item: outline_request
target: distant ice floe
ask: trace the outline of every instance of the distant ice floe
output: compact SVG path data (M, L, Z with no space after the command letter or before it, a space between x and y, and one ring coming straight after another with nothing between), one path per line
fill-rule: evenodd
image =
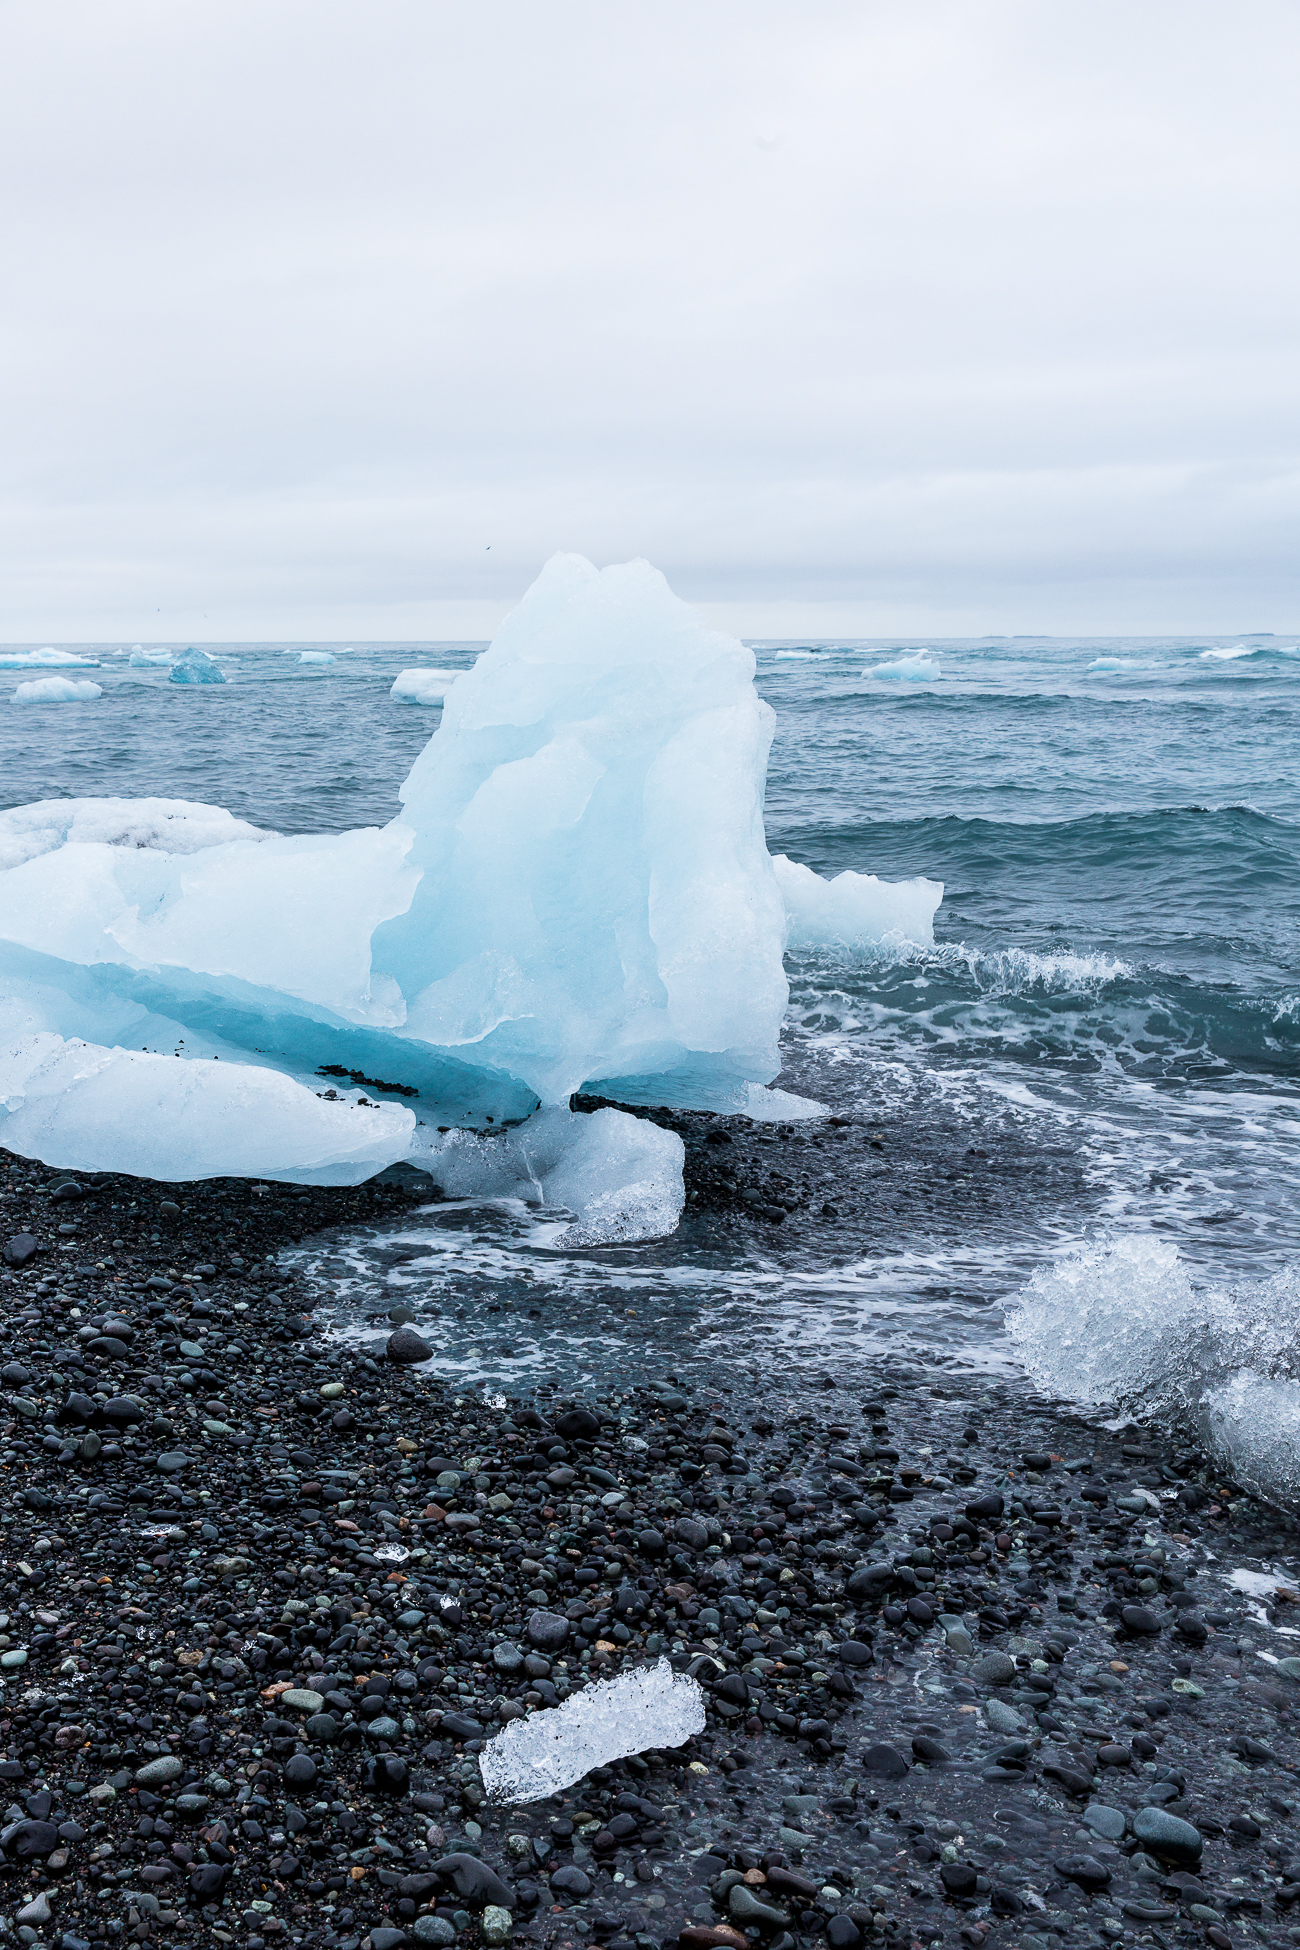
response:
M50 646L27 651L0 652L0 668L48 668L72 666L85 667L98 667L100 660Z
M787 1001L784 941L873 943L894 928L926 937L941 888L843 873L830 883L767 852L761 807L774 715L755 693L753 652L703 624L645 562L598 570L577 556L554 558L470 671L415 674L442 689L442 718L402 788L402 814L382 829L287 837L258 831L219 809L163 800L49 802L0 816L0 1050L53 1036L3 1140L55 1164L181 1176L184 1169L349 1182L412 1151L484 1185L490 1179L573 1211L576 1241L669 1230L682 1206L677 1140L619 1111L570 1118L571 1094L779 1118L816 1114L817 1106L765 1089L780 1069L779 1033ZM435 1146L438 1126L484 1129L519 1124L488 1158L469 1141ZM188 649L169 674L176 683L226 681L209 653ZM119 1130L103 1110L114 1089L124 1109ZM377 1109L366 1093L402 1099Z
M220 685L229 681L221 667L211 655L203 650L190 647L173 662L169 674L169 682L179 685Z
M334 652L323 650L302 650L298 655L299 664L312 665L330 665L336 661Z
M1087 665L1087 673L1094 674L1117 673L1137 667L1134 659L1115 656L1099 656Z
M1236 1481L1266 1498L1293 1509L1300 1507L1300 1270L1293 1266L1267 1280L1228 1286L1197 1282L1172 1243L1139 1233L1084 1245L1034 1274L1007 1314L1011 1338L1026 1366L1041 1384L1092 1407L1110 1407L1171 1421L1210 1448Z
M167 649L146 650L138 645L131 650L128 661L131 668L148 668L169 667L173 661L173 653Z
M12 693L12 703L28 703L89 702L103 697L102 687L92 681L53 676L20 683Z
M397 702L441 708L451 686L462 673L456 671L427 668L406 670L398 674L389 693Z
M941 666L925 650L902 655L891 661L867 668L865 675L881 680L914 683L928 683L940 680L942 676Z
M592 1770L633 1754L680 1746L705 1729L704 1693L695 1678L674 1672L666 1658L653 1665L632 1670L580 1690L556 1708L511 1722L486 1745L479 1757L480 1774L489 1800L518 1805L545 1799L576 1783Z

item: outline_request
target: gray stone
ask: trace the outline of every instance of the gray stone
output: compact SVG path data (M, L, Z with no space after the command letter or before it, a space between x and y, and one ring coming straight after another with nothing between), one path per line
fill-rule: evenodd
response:
M867 1748L862 1757L862 1771L889 1779L900 1779L908 1773L908 1764L902 1754L888 1744L878 1743Z
M493 1647L492 1656L494 1667L503 1674L512 1674L521 1670L524 1664L524 1655L519 1647L508 1641L502 1641Z
M1008 1704L996 1698L988 1701L985 1708L986 1721L991 1730L999 1734L1008 1735L1021 1731L1025 1723L1022 1716Z
M4 1260L12 1266L22 1266L38 1252L38 1243L34 1236L29 1233L21 1233L10 1238L4 1249Z
M466 1853L453 1853L433 1863L433 1872L452 1884L462 1901L482 1907L491 1903L512 1910L515 1904L514 1894L499 1876L477 1858Z
M1143 1846L1159 1854L1189 1861L1199 1860L1203 1849L1203 1840L1197 1829L1186 1821L1160 1808L1148 1806L1138 1811L1133 1820L1134 1833Z
M408 1942L407 1932L400 1927L381 1927L370 1929L370 1942L373 1950L398 1950L398 1946Z
M417 1365L433 1358L433 1350L412 1327L402 1325L390 1336L386 1345L386 1357L392 1362L403 1365Z
M490 1945L499 1946L508 1942L513 1932L513 1920L508 1909L497 1905L487 1905L482 1913L481 1928L484 1942ZM372 1931L372 1946L374 1941L374 1932Z
M733 1919L742 1926L750 1924L766 1929L786 1929L788 1920L784 1912L770 1904L762 1902L745 1883L741 1882L732 1887L727 1896L728 1909Z
M445 1947L454 1942L456 1933L454 1927L448 1918L431 1915L423 1915L416 1918L412 1926L412 1933L417 1940L422 1943Z
M156 1459L156 1466L160 1473L171 1475L177 1475L185 1469L190 1460L184 1451L162 1452Z
M295 1710L311 1715L319 1714L325 1702L321 1693L305 1688L291 1688L279 1696L278 1702L281 1707Z
M15 1919L17 1924L38 1927L52 1922L53 1914L47 1893L43 1892L18 1910Z
M135 1785L149 1788L164 1785L180 1778L184 1771L184 1762L177 1756L162 1756L139 1767L134 1774Z
M526 1629L529 1642L541 1651L549 1653L559 1651L568 1643L571 1629L567 1619L557 1614L542 1610L535 1610L528 1618Z
M708 1532L706 1526L698 1520L682 1516L677 1519L673 1527L675 1539L684 1544L693 1551L698 1552L706 1548L708 1541Z
M1083 1812L1082 1820L1093 1832L1108 1840L1117 1841L1124 1835L1126 1827L1126 1816L1122 1810L1098 1803L1089 1805Z
M1005 1653L998 1651L989 1651L973 1668L974 1676L985 1684L996 1685L1008 1684L1015 1678L1017 1670L1014 1660Z

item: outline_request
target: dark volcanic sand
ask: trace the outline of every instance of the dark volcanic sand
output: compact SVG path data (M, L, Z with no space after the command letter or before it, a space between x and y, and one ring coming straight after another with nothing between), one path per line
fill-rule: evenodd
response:
M482 1903L508 1888L517 1940L647 1950L679 1940L805 1946L1246 1942L1300 1939L1290 1906L1299 1680L1261 1655L1287 1658L1293 1605L1253 1606L1225 1581L1232 1567L1292 1566L1292 1529L1154 1430L1108 1432L1012 1383L928 1377L906 1362L777 1398L691 1382L585 1398L578 1406L549 1390L501 1408L314 1335L310 1294L266 1257L318 1228L372 1221L428 1197L402 1183L323 1191L220 1182L174 1188L104 1175L76 1177L82 1197L53 1197L67 1176L0 1153L0 1243L30 1232L41 1250L3 1275L6 1524L0 1579L0 1776L6 1788L4 1919L26 1941L344 1945L480 1940ZM514 1811L483 1806L474 1755L507 1718L547 1709L580 1683L663 1653L706 1685L709 1727L686 1748L598 1769L559 1799ZM567 1643L528 1670L498 1644L529 1651L528 1620L540 1608L564 1620ZM276 1687L320 1695L286 1707Z

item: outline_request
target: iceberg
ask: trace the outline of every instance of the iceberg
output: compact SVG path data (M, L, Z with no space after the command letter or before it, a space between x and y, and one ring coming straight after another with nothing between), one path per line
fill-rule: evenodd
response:
M53 676L21 683L14 689L11 702L18 703L83 702L94 701L102 696L102 687L90 680L77 680Z
M129 667L138 668L153 668L169 666L173 663L172 653L168 649L145 650L140 646L135 646L128 658Z
M100 660L48 646L43 648L26 651L12 651L0 653L0 668L47 668L73 666L84 667L98 667Z
M318 650L302 650L297 657L300 664L311 665L328 665L335 662L334 652Z
M918 683L938 682L942 675L941 667L931 659L927 651L922 651L903 655L896 659L867 669L866 674L879 680Z
M399 673L390 690L390 696L399 702L436 707L443 707L448 689L462 673L456 671L427 668L405 670Z
M924 945L933 943L933 918L943 898L943 883L921 878L893 883L880 881L876 876L847 870L829 880L779 854L773 862L788 918L788 946L796 951L837 946L863 950L909 942Z
M219 664L205 651L190 646L173 664L169 673L169 682L180 685L207 685L224 684L229 681Z
M829 881L767 852L761 806L774 714L755 694L753 652L703 624L644 561L598 570L578 556L553 558L470 671L446 673L442 717L404 784L399 815L385 827L291 837L260 830L216 807L163 799L50 801L0 814L0 1049L49 1035L78 1054L41 1060L40 1110L23 1109L27 1138L51 1164L178 1174L184 1134L158 1110L150 1140L113 1130L101 1107L119 1089L125 1127L158 1087L155 1056L178 1081L194 1068L210 1079L239 1067L263 1078L278 1161L268 1161L256 1092L226 1104L221 1142L200 1150L212 1170L354 1174L353 1151L331 1152L336 1124L361 1132L366 1104L323 1110L320 1076L348 1077L403 1114L403 1150L471 1195L529 1196L569 1208L588 1242L670 1228L681 1208L677 1140L620 1112L570 1118L572 1093L771 1117L816 1114L818 1107L765 1089L779 1071L786 939L871 944L897 930L919 939L942 893L935 882L888 884L850 873ZM486 1150L447 1132L521 1126ZM355 1156L391 1163L392 1122ZM215 681L181 673L217 665L192 649L171 673L172 681ZM295 1113L303 1116L301 1157L286 1136Z

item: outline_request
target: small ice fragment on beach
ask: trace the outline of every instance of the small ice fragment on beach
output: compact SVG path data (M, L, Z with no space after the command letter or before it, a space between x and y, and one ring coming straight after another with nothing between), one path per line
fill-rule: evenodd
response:
M169 673L169 682L180 685L212 685L225 684L228 680L220 665L205 651L190 646L174 663Z
M523 1804L543 1799L579 1781L592 1769L647 1750L678 1747L705 1728L704 1696L697 1680L674 1672L665 1658L653 1666L638 1668L587 1688L557 1707L514 1721L488 1743L478 1759L484 1786L491 1800Z
M399 673L390 690L390 696L399 702L425 706L440 707L444 704L446 693L460 674L456 671L428 668L414 668Z
M93 681L51 676L18 684L12 696L13 703L87 702L102 697L102 688Z

